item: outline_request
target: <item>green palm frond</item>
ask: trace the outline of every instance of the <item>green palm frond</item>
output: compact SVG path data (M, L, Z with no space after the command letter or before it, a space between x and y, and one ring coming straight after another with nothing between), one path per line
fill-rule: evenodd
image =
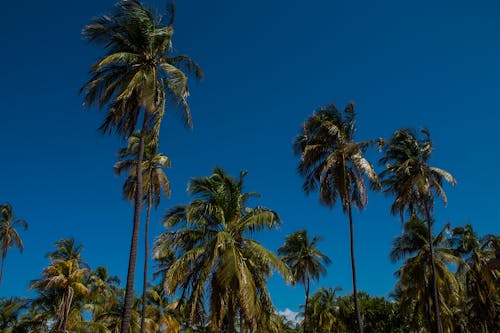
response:
M210 324L213 330L219 330L224 322L235 320L226 317L236 314L238 309L255 328L259 317L270 311L272 306L265 281L274 269L288 279L290 275L287 268L278 257L247 236L260 230L275 228L279 222L279 216L273 211L259 206L252 208L245 206L248 199L258 194L251 192L243 192L243 185L246 172L242 172L238 178L229 177L221 168L215 168L212 174L207 177L190 179L188 191L194 198L188 205L170 208L164 218L165 227L176 229L163 233L158 239L155 246L156 253L173 253L176 257L162 272L165 290L170 293L180 292L189 309L190 317L194 320L200 312L200 302L208 301L207 307L210 311Z

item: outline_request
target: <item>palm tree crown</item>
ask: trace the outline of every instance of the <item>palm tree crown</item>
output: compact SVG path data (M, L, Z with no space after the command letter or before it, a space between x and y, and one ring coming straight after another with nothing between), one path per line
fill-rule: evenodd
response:
M190 110L186 100L188 93L187 78L181 68L198 78L203 76L200 67L186 55L170 56L172 50L173 22L173 12L168 25L162 25L162 20L136 0L118 2L116 13L95 18L91 24L84 27L82 34L87 41L104 47L108 52L93 65L90 71L92 77L82 88L86 107L91 107L95 104L101 107L108 105L108 114L101 128L104 132L115 131L127 138L134 132L142 110L160 121L164 111L164 105L167 92L181 106L187 125L192 125Z
M157 143L154 138L154 133L150 131L146 134L144 154L142 166L143 174L143 192L144 200L147 204L150 198L156 209L159 205L163 194L167 199L170 195L170 183L163 169L171 166L170 158L157 151ZM118 155L119 161L114 164L114 173L118 176L128 171L128 175L123 186L123 194L126 199L132 201L135 197L135 191L137 184L136 178L140 137L140 133L136 132L129 138L127 147L119 150Z
M301 132L296 138L294 142L295 153L301 157L298 169L300 175L304 177L303 189L307 194L318 189L320 202L329 207L333 207L339 199L344 212L348 212L350 206L354 204L360 210L366 206L367 200L366 186L362 176L366 176L374 187L378 186L377 176L372 165L362 155L367 148L376 142L372 141L354 142L355 120L354 104L350 103L341 113L333 104L318 109L313 115L308 118L304 124Z
M170 249L177 257L165 272L163 284L167 293L173 293L178 289L182 290L181 304L186 300L190 310L191 321L195 323L198 315L204 311L203 300L207 296L209 304L211 326L215 330L220 330L224 321L228 332L235 332L234 323L238 309L253 329L273 312L272 303L266 287L267 278L274 269L284 275L287 279L291 277L287 267L276 255L248 236L259 230L276 227L280 221L276 212L259 206L253 208L247 207L247 201L257 193L243 193L243 182L246 172L241 173L239 179L233 179L220 168L216 168L211 176L203 178L194 178L189 182L188 192L197 197L187 205L171 208L165 217L165 227L177 229L162 234L156 243L156 252L166 253L165 248Z
M331 260L317 248L317 244L322 238L318 236L313 237L310 241L307 235L307 232L304 228L303 230L297 231L286 237L285 244L278 249L278 253L283 261L290 267L294 278L294 283L299 282L303 284L306 284L308 280L318 280L320 276L325 275L326 271L325 265L330 264Z
M16 228L20 227L27 231L28 225L26 221L19 219L14 221L14 216L12 206L8 203L0 205L0 245L1 257L0 280L0 284L2 280L4 265L8 250L14 246L18 248L21 253L24 248L22 240Z
M384 193L393 193L395 197L394 201L391 207L391 214L398 214L402 220L406 210L410 216L419 213L425 215L425 204L430 212L433 206L433 198L437 196L441 197L446 205L447 201L446 194L442 186L444 180L451 183L452 185L456 185L456 181L450 173L442 169L427 165L432 153L432 144L428 130L424 129L421 132L426 136L422 139L418 139L416 133L409 129L400 129L395 132L386 147L384 156L379 161L387 167L380 175L382 185Z

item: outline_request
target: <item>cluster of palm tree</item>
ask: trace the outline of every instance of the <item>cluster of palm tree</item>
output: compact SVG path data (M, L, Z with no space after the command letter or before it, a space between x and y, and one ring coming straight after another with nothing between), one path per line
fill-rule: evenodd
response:
M187 126L192 126L188 97L187 75L202 78L201 68L186 55L172 55L174 5L168 7L167 23L137 0L119 1L114 14L97 17L82 30L87 42L103 47L106 53L90 68L90 78L81 89L86 106L104 109L107 115L100 129L103 133L116 133L128 143L120 150L114 167L115 175L127 175L122 190L123 197L134 204L132 232L127 279L123 290L118 278L109 274L105 266L93 270L81 257L83 247L70 238L55 242L56 250L46 255L51 262L29 286L37 295L32 299L0 299L0 327L3 332L111 332L115 333L174 332L297 332L312 333L335 332L500 332L498 317L500 298L496 281L500 272L487 265L500 241L494 234L479 238L470 225L453 229L447 224L435 235L434 199L447 200L443 187L445 182L456 184L450 172L428 165L433 150L429 132L422 129L423 137L409 128L397 130L390 139L355 141L356 130L354 104L350 102L342 112L332 104L320 108L306 120L293 145L300 160L297 172L304 178L303 190L308 194L318 190L320 203L330 208L339 204L348 219L352 278L352 295L338 296L339 288L320 288L311 295L311 283L325 275L330 259L318 249L319 237L309 238L305 229L288 235L276 254L255 240L256 233L276 228L281 223L278 213L268 208L248 204L260 195L244 190L245 171L235 178L216 167L210 176L191 179L188 185L189 203L169 208L163 220L166 230L155 240L153 253L160 283L148 285L149 245L149 226L152 207L158 210L162 197L170 196L170 184L164 170L170 167L170 159L159 151L161 123L168 103L179 106ZM402 264L395 274L398 278L392 301L358 292L355 255L353 209L364 210L368 201L368 187L394 196L390 214L398 215L403 223L402 234L394 240L390 259ZM305 296L302 315L294 322L276 314L266 283L273 272L278 272L288 284L303 284ZM0 207L1 279L8 249L15 246L22 250L23 244L16 228L28 226L24 220L14 220L11 206L3 203ZM137 297L133 289L141 218L145 210L145 256L142 296ZM374 145L384 154L379 161L383 168L379 173L363 154Z
M307 194L318 189L320 202L331 209L339 200L343 211L349 218L354 310L356 314L357 332L362 333L365 327L357 293L352 206L362 210L367 204L366 179L374 190L380 190L394 196L390 214L398 214L402 221L408 220L403 229L403 236L396 238L391 256L392 260L407 259L397 274L399 278L397 290L401 298L401 306L405 309L411 309L415 321L413 327L421 327L425 324L429 331L439 333L453 331L452 326L455 322L451 315L454 308L448 303L465 299L459 295L460 289L469 290L468 297L473 293L481 295L483 313L488 313L490 318L496 313L494 281L496 272L485 268L485 258L479 259L470 253L472 246L467 243L462 250L444 246L449 242L441 231L435 238L433 232L434 219L433 215L435 199L440 196L446 206L447 200L443 185L446 181L455 186L456 182L451 173L428 164L432 151L432 144L428 130L422 129L424 137L420 139L415 131L408 129L398 129L388 141L380 139L357 142L354 138L356 128L354 107L352 102L341 112L332 104L320 108L307 119L294 143L295 151L300 157L299 174L304 177L303 189ZM385 154L379 161L385 168L378 175L370 162L362 156L368 147L376 144ZM486 246L491 259L495 237L491 236L486 243L475 240L475 248ZM459 265L461 274L455 276L449 269L450 264ZM493 324L484 319L478 327L485 331ZM467 288L457 282L459 278L471 281ZM481 291L475 290L479 284L484 285ZM481 273L470 273L473 267ZM305 315L307 319L308 309L306 301ZM464 254L471 255L466 259L462 258ZM464 325L471 325L469 320Z
M74 239L66 238L55 243L56 250L47 254L50 264L43 270L41 278L32 281L30 287L37 295L32 299L13 298L0 300L0 325L3 332L53 332L57 333L74 332L104 332L108 333L120 332L123 320L122 316L125 300L125 290L121 288L119 278L110 274L106 268L101 266L92 271L89 264L83 261L81 252L84 247L80 244L76 244ZM147 290L147 305L145 315L141 315L141 308L142 298L133 297L129 330L136 333L140 332L143 323L147 332L179 332L182 319L182 312L174 310L174 305L161 289L156 286L150 286Z

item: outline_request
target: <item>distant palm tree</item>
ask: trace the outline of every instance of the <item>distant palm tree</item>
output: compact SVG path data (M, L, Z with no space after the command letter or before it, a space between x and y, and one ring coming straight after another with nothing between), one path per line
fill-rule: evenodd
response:
M181 68L198 78L202 78L202 72L198 65L187 56L169 56L172 50L173 20L173 5L171 6L170 19L166 25L162 25L161 18L155 15L137 0L123 0L118 3L116 12L111 15L106 15L93 19L92 23L84 27L83 35L88 42L102 46L106 49L106 54L90 68L91 79L80 89L84 95L84 104L88 107L95 105L102 107L107 106L108 111L104 122L100 128L104 132L115 132L127 138L137 129L139 120L142 116L141 137L139 147L137 173L137 188L134 209L134 219L127 278L122 333L128 333L132 301L140 218L143 197L142 162L146 132L151 126L159 137L160 124L164 114L167 95L181 107L187 125L192 126L191 116L187 101L188 91L187 78Z
M0 284L2 280L5 261L7 255L7 251L14 246L18 248L21 253L24 248L22 240L16 228L20 227L27 231L28 225L26 221L18 219L19 220L14 220L13 210L11 205L7 203L0 205L0 245L1 257L0 280Z
M431 281L433 287L435 326L436 332L442 333L443 331L440 315L434 256L432 237L432 213L434 205L434 198L437 196L441 197L446 205L447 201L446 195L442 186L445 180L455 186L456 182L450 172L428 165L432 152L432 144L428 130L423 129L424 139L418 139L414 131L407 129L400 129L395 132L386 147L384 156L379 161L387 167L380 175L384 192L393 194L395 198L391 208L391 214L398 214L402 220L406 211L411 218L418 214L424 217L428 229L427 236L430 247L430 253L432 276Z
M121 282L117 276L110 275L106 267L100 266L89 274L89 289L92 300L92 302L98 301L110 302L114 302L118 297L120 291L119 286Z
M367 203L367 191L363 177L367 177L373 187L377 187L378 181L373 167L362 155L368 147L376 143L376 141L354 142L355 120L354 103L349 103L342 113L332 104L320 108L306 120L299 135L295 138L294 145L295 153L301 157L298 169L300 175L305 178L303 185L304 191L308 194L313 191L319 190L319 199L321 203L331 208L340 200L343 212L348 215L350 231L350 248L353 288L359 333L363 333L363 325L357 296L356 269L354 253L354 232L352 214L352 207L363 209ZM379 144L383 141L379 140Z
M252 208L247 206L248 199L259 194L243 192L243 183L246 172L241 173L238 180L228 176L221 168L215 168L211 176L203 178L195 178L190 181L187 191L195 197L188 205L174 207L168 211L164 219L166 228L176 228L164 233L158 239L155 252L166 252L160 248L168 248L176 254L176 258L163 275L163 285L167 293L172 294L178 290L182 290L180 303L187 302L191 323L195 324L202 321L201 315L205 309L204 300L209 300L210 322L212 330L219 331L225 326L225 332L234 333L238 310L253 330L257 330L257 323L268 321L274 310L266 285L267 279L275 269L288 280L291 276L287 266L272 252L248 236L260 230L275 228L279 223L279 218L276 212L259 206Z
M162 194L168 198L170 195L170 183L164 171L164 168L170 167L170 159L157 151L158 147L157 142L154 137L154 133L150 131L146 135L144 154L142 163L143 177L143 188L144 200L146 203L147 210L145 226L145 256L143 274L142 312L141 327L141 333L144 333L147 302L146 296L148 267L149 259L149 229L150 215L152 204L157 209L160 203ZM122 149L118 152L119 162L115 163L114 168L115 174L120 175L126 172L130 173L129 174L123 186L123 195L128 200L133 201L137 186L137 172L138 156L140 140L140 133L135 132L129 139L128 147Z
M166 294L161 286L154 286L148 290L148 294L149 304L147 308L149 323L150 328L148 332L180 333L181 325L179 321L179 316L176 310L177 302L170 302Z
M495 272L498 276L498 270L489 270L487 262L495 256L495 247L500 246L500 238L493 235L487 235L483 237L479 237L470 224L463 227L457 227L452 230L452 244L458 256L463 258L458 267L458 276L464 285L464 299L467 330L481 332L500 331L500 323L498 320L498 304L500 304L500 293L498 289L495 285Z
M64 238L59 240L52 245L57 249L53 251L46 254L46 257L52 261L67 260L76 260L78 263L78 265L88 269L89 265L82 260L82 256L81 252L82 252L84 248L83 244L76 244L75 239L73 238Z
M67 331L68 320L70 313L72 303L75 295L88 295L88 288L84 283L89 272L86 268L81 268L75 258L70 260L61 260L54 262L45 269L42 274L42 278L31 283L31 288L39 290L42 294L48 292L55 294L59 300L59 303L56 314L56 321L50 331L57 333L63 333Z
M435 319L432 305L434 298L431 286L429 282L432 278L431 261L435 261L435 267L438 297L442 311L441 317L447 332L451 332L453 325L453 308L458 301L460 286L454 274L449 270L449 265L458 263L459 259L455 255L445 235L449 228L447 224L432 240L434 252L431 252L428 237L428 232L426 224L416 217L404 224L404 233L394 240L390 256L393 263L402 259L406 260L395 275L399 278L396 288L399 292L402 311L410 315L412 327L419 328L421 320L427 321L431 332L433 331Z
M304 326L304 333L308 332L307 328L309 312L308 306L309 298L310 284L311 280L316 282L322 275L326 275L325 265L330 264L331 260L317 248L317 243L322 239L316 235L310 241L307 235L307 231L304 229L294 232L286 237L284 245L278 249L278 254L281 258L290 268L294 279L293 283L299 282L304 285L305 293Z
M21 313L28 308L29 304L29 299L14 298L8 299L4 298L0 298L0 332L5 333L17 332L20 328L20 321Z
M339 287L331 288L325 288L323 287L316 291L311 298L311 321L314 326L313 332L321 333L325 332L333 332L338 323L337 309L338 305L336 303L337 291L343 290Z

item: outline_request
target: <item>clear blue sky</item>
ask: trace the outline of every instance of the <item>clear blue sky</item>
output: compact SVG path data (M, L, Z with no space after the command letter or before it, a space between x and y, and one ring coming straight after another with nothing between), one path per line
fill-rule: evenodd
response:
M170 109L162 126L161 151L172 159L172 167L167 173L172 185L172 199L164 201L152 221L152 235L161 233L160 217L167 207L187 202L186 185L190 177L208 175L217 164L236 176L240 170L249 170L245 189L263 194L260 203L279 212L284 223L279 230L260 234L258 239L275 251L288 233L306 227L310 234L325 237L319 247L334 261L318 285L342 286L346 292L351 292L347 223L338 206L332 211L320 206L315 195L307 198L301 190L301 181L296 172L297 158L293 156L291 142L305 119L317 107L333 101L340 109L350 101L356 101L358 140L390 136L396 128L428 126L436 149L431 163L452 172L458 181L457 188L446 187L450 203L446 209L438 202L436 214L438 227L450 220L455 226L472 222L479 233L500 233L496 210L500 196L498 132L500 128L500 4L496 1L413 1L209 1L177 0L174 48L198 60L207 78L201 83L191 82L191 104L195 129L185 130L174 111ZM83 109L79 88L88 79L87 70L103 51L85 44L80 35L81 28L94 16L112 11L114 0L58 1L39 2L8 1L3 6L0 22L1 64L0 96L2 101L0 128L1 147L0 202L11 202L17 217L29 221L30 231L22 233L26 248L22 256L12 249L7 256L5 275L0 288L0 296L27 295L28 281L38 277L48 262L44 255L58 239L72 236L85 245L84 258L93 268L103 264L125 281L133 207L121 198L122 181L111 173L116 153L124 143L112 136L101 136L96 130L103 118L100 113ZM359 288L375 295L387 295L394 285L393 272L398 268L387 259L392 239L401 232L399 220L389 215L390 200L379 193L370 193L367 210L354 215ZM297 309L303 301L303 287L287 287L281 278L273 277L268 285L277 308ZM151 1L147 3L164 9L164 1ZM369 156L374 163L380 156L373 151Z

